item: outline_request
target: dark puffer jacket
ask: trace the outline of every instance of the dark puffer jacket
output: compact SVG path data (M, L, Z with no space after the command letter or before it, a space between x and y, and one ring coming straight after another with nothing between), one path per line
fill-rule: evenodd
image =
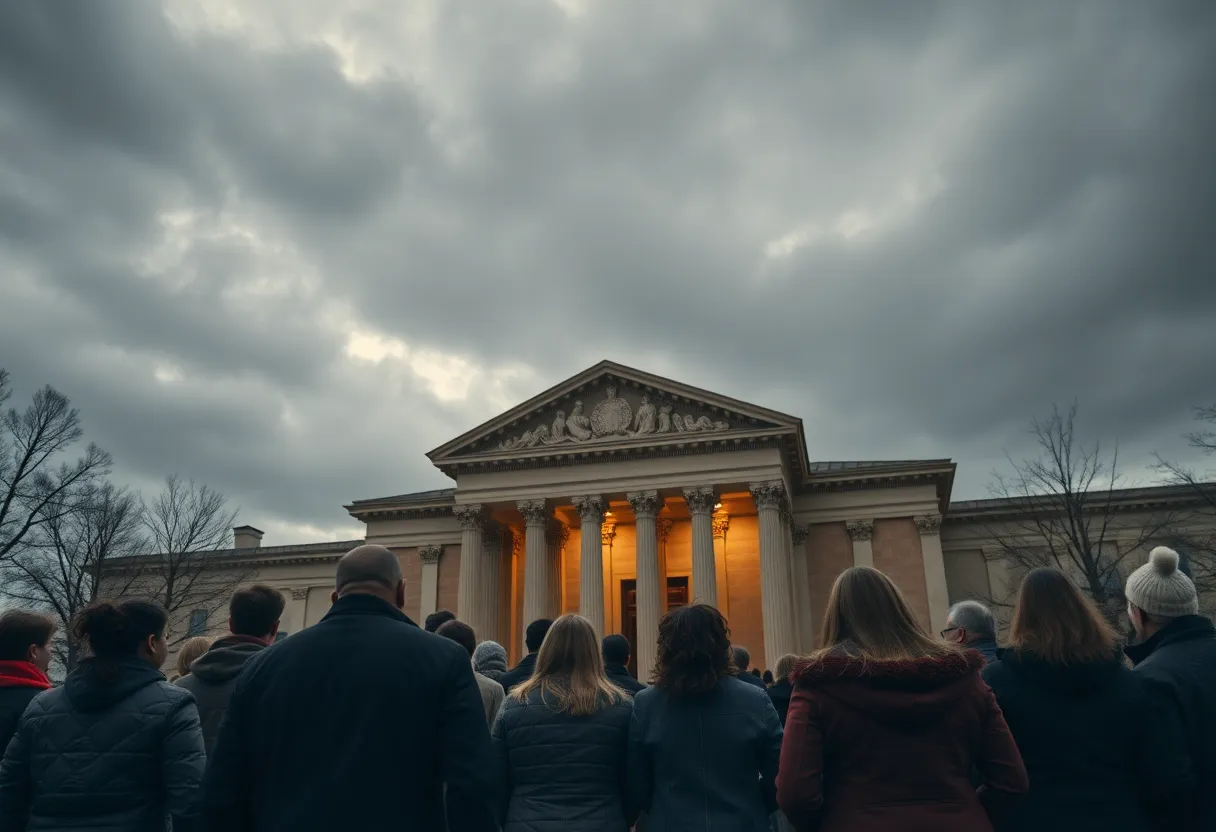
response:
M1004 832L1068 832L1079 829L1100 829L1104 832L1146 832L1164 820L1161 811L1186 797L1192 778L1180 721L1121 660L1121 654L1103 662L1063 666L1050 664L1032 654L1003 649L981 674L994 693L1021 754L1029 777L1030 791L997 826Z
M267 647L262 640L247 636L231 635L217 640L208 651L191 665L189 674L177 680L174 684L191 692L195 697L200 716L206 750L210 755L237 678L249 660Z
M31 663L23 661L0 661L0 757L2 757L9 742L15 733L21 717L31 700L37 695L51 686L47 677Z
M85 660L61 688L50 690L33 700L0 766L0 832L66 832L73 829L94 832L165 832L167 818L172 816L174 832L195 829L197 799L206 760L198 714L191 694L166 682L161 672L135 657L108 668L94 660Z
M625 832L632 823L625 810L626 751L632 704L627 697L614 704L607 704L592 715L576 716L558 712L551 707L551 695L543 702L540 690L532 690L525 701L507 698L493 728L493 743L499 780L506 799L500 816L504 832Z

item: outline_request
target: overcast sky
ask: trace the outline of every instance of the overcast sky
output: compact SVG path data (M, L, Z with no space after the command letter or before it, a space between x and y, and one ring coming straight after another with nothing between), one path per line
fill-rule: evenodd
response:
M88 435L116 456L115 478L149 491L170 471L220 488L272 545L361 535L343 502L451 484L423 456L430 449L604 357L803 417L811 459L951 457L960 464L954 498L981 497L1004 448L1022 451L1029 418L1076 398L1088 433L1122 443L1131 483L1143 480L1152 449L1181 455L1191 407L1216 401L1216 3L1126 0L987 2L743 0L409 0L9 0L0 4L0 364L12 372L19 400L49 382L80 406Z

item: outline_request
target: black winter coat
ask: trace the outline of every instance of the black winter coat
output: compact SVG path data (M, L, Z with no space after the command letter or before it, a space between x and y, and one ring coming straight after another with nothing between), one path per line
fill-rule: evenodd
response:
M16 731L20 719L26 708L35 696L43 692L44 688L24 686L13 686L9 687L0 687L0 757L2 757L5 749Z
M724 677L709 695L691 700L674 700L654 685L634 696L634 713L630 729L628 775L631 810L647 812L649 830L730 830L734 832L769 832L769 815L776 810L775 781L782 743L782 726L766 691L732 677Z
M1147 832L1168 819L1168 808L1186 794L1192 778L1179 720L1123 662L1120 654L1102 663L1066 666L1051 665L1030 654L1005 649L981 673L993 691L1022 757L1030 782L1029 792L1002 818L998 828L1004 832L1072 832L1079 829L1100 829L1104 832Z
M0 766L0 832L66 832L73 829L94 832L165 832L167 817L172 817L175 832L194 829L199 787L206 761L199 719L192 695L166 682L162 673L136 657L114 665L86 659L68 678L64 686L44 692L33 700Z
M1212 785L1216 780L1216 629L1208 618L1201 616L1185 616L1176 619L1144 642L1124 649L1135 664L1135 671L1160 690L1180 713L1185 730L1196 786L1185 806L1185 817L1178 821L1176 829L1216 832L1216 791Z
M623 690L632 695L646 688L644 684L633 677L626 666L614 663L605 663L605 674L611 682Z
M766 690L784 728L793 690L792 683L787 679L775 683Z
M493 728L493 741L500 791L505 796L499 817L506 832L626 832L632 822L625 809L625 765L631 706L629 698L605 706L592 715L575 716L554 710L537 689L532 691L524 702L508 697Z
M175 684L191 692L195 697L199 711L207 753L211 753L236 680L248 661L267 647L264 642L244 636L226 636L215 641L208 651L191 665L190 673L176 680Z
M532 677L538 653L529 653L513 668L496 680L501 684L506 694L510 693L512 689Z
M334 830L442 830L446 815L449 832L481 832L495 829L493 811L497 804L487 721L467 652L455 642L423 631L392 605L372 595L349 594L339 598L321 622L271 646L250 660L236 682L207 770L203 799L206 828L212 832L327 832Z

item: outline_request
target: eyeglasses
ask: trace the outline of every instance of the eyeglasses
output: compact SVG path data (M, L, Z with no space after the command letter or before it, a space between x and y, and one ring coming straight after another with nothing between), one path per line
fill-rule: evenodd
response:
M939 634L942 639L946 638L947 634L954 632L962 628L958 627L953 627L941 630Z

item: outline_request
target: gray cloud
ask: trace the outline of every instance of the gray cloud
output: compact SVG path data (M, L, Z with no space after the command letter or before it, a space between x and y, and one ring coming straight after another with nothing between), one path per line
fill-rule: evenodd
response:
M1216 122L1216 15L1206 2L959 3L781 2L756 7L726 2L509 2L473 15L441 3L411 17L389 2L231 4L238 26L212 26L191 0L172 0L166 8L114 2L3 5L0 17L0 361L26 386L52 381L82 406L91 435L117 455L125 477L144 485L173 470L211 482L241 504L244 519L288 535L306 524L325 531L345 524L341 501L443 484L422 453L513 403L605 356L804 416L813 457L952 456L961 463L957 496L978 496L1001 448L1023 448L1028 418L1074 398L1094 435L1121 439L1135 469L1153 448L1176 449L1191 406L1212 400L1210 358L1216 345L1216 265L1207 234L1216 174L1207 150ZM353 334L379 346L361 358L347 350Z

